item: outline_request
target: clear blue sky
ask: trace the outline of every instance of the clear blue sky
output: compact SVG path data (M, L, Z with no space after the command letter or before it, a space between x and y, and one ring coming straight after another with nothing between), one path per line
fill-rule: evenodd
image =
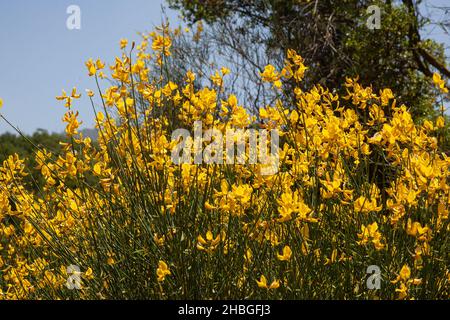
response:
M0 0L0 96L4 101L2 112L11 122L25 132L30 134L39 128L44 128L52 132L63 132L64 124L60 121L66 109L60 101L56 101L55 96L60 94L62 89L69 91L75 85L84 96L75 105L80 112L80 119L84 121L83 127L92 127L92 111L84 90L88 88L96 89L92 78L88 77L84 62L89 58L101 58L108 63L112 62L115 56L120 54L118 45L120 38L139 41L137 32L150 30L161 22L161 6L164 0L43 0L39 1L27 0ZM67 7L74 4L81 8L81 30L67 30L66 21L69 16L66 12ZM435 27L427 35L449 45L450 38ZM171 22L176 23L178 13L167 10L167 14ZM12 131L6 123L0 120L0 133ZM448 5L447 0L435 0L426 2L438 5Z
M91 57L95 59L99 58L108 63L113 62L116 55L120 55L119 41L122 37L137 41L141 40L137 32L149 31L162 22L161 6L164 0L48 0L36 1L30 0L0 0L0 96L5 101L1 112L7 119L26 133L31 133L41 127L53 132L61 132L65 130L61 118L66 110L61 102L56 100L55 96L60 95L62 88L69 92L74 85L83 93L82 99L78 100L75 106L80 112L80 119L84 121L83 127L93 127L91 107L84 90L88 88L95 88L95 81L88 76L84 62ZM81 30L68 30L65 22L69 16L66 12L68 6L74 4L81 8ZM0 119L0 133L12 130L4 121ZM166 10L169 20L175 22L178 16L177 12Z

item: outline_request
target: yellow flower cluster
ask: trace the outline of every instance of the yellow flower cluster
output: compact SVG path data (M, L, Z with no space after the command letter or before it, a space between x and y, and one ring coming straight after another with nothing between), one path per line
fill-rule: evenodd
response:
M75 89L58 97L69 109L63 119L69 140L58 154L37 146L35 159L40 175L34 178L38 187L30 186L24 178L28 173L23 160L13 154L0 166L0 299L55 298L327 298L416 297L449 298L449 253L450 159L441 149L435 130L441 123L415 124L406 105L397 106L391 89L376 91L351 78L346 81L347 95L343 97L319 85L306 90L300 86L306 68L300 55L290 49L282 72L269 64L261 74L263 81L272 83L277 92L284 89L283 81L292 81L298 85L285 94L293 99L278 98L270 106L261 106L260 114L251 114L234 95L223 96L223 77L230 72L224 68L211 76L211 87L199 87L195 73L189 71L181 84L165 77L165 61L170 58L171 40L179 34L164 27L144 37L134 56L126 53L115 59L109 76L98 72L105 67L104 62L89 60L86 64L89 76L108 79L109 86L99 91L98 96L88 90L99 135L96 143L78 133L80 122L73 105L80 96ZM202 121L204 130L213 129L225 134L227 129L259 128L280 131L279 171L271 175L261 175L262 164L216 164L172 163L171 153L177 142L171 139L172 132L179 128L193 129L194 121ZM397 279L374 293L364 287L367 266L376 264L385 272L383 279L393 279L399 266L403 266ZM68 265L79 265L83 284L78 291L67 288ZM203 147L210 141L191 141ZM410 280L411 272L423 281ZM128 42L122 39L120 46L125 50Z

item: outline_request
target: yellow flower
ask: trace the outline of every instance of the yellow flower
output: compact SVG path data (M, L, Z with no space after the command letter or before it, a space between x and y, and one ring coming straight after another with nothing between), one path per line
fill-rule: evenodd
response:
M265 276L263 275L261 275L260 280L256 280L258 287L263 288L267 288L267 280Z
M410 218L409 218L407 222L406 229L407 234L412 236L417 237L418 240L423 241L427 241L431 239L432 234L432 230L428 227L426 226L422 227L422 225L418 222L412 222Z
M400 274L399 274L402 281L406 281L410 278L411 274L411 271L407 264L405 264L400 271Z
M113 257L109 256L107 260L107 264L111 266L115 264L115 261Z
M65 106L66 107L70 109L72 102L73 99L79 99L81 96L81 94L77 94L77 89L74 87L71 92L71 94L72 95L68 96L65 90L62 90L62 95L60 96L56 96L56 99L59 100L64 100L66 101Z
M3 100L4 99L0 98L0 110L2 108L3 104Z
M96 62L96 69L99 70L103 69L105 66L105 64L99 59L97 59Z
M71 92L71 98L75 99L79 99L81 96L81 94L77 94L77 90L76 87L73 87L72 91Z
M66 128L65 130L68 136L72 136L78 133L77 129L78 129L82 122L79 122L77 118L79 114L78 112L74 113L71 110L64 115L63 122L66 122L67 124Z
M443 117L441 116L439 116L436 120L436 127L439 128L443 128L445 125L445 121Z
M196 78L195 72L194 74L192 71L188 70L186 74L186 81L189 83L195 82L194 81Z
M95 175L100 176L102 173L102 164L100 163L96 163L93 168L93 171Z
M263 275L261 275L260 280L256 280L258 287L268 289L275 289L279 288L280 284L279 280L275 280L268 286L266 277Z
M222 75L224 76L230 73L230 70L228 68L224 67L222 67L221 70Z
M166 35L162 36L163 35L158 35L153 39L152 48L155 51L163 51L163 52L165 56L170 56L170 48L172 44L172 41L170 37Z
M436 73L434 73L433 76L433 81L438 88L439 88L441 92L446 93L448 93L448 89L445 86L445 81L441 78L440 74Z
M94 63L92 59L89 59L85 64L88 70L88 75L91 76L95 75L97 71L96 65Z
M123 49L127 46L128 42L128 40L124 38L120 40L120 48Z
M361 230L362 232L357 234L358 238L361 239L358 243L358 244L363 245L367 244L370 240L374 246L376 250L380 250L384 248L385 246L381 241L382 237L380 232L378 230L378 224L375 222L367 226L363 225L361 226Z
M363 196L360 196L354 203L354 210L357 212L367 213L373 211L377 212L382 210L382 206L377 206L377 202L375 198L373 198L370 200Z
M216 71L215 74L210 77L210 78L214 85L219 86L217 87L221 87L223 84L223 80L221 75Z
M86 279L89 279L90 280L94 278L93 271L90 267L89 267L86 271L84 275L85 275Z
M275 289L279 288L280 284L279 280L274 280L269 287L269 289Z
M169 270L168 266L164 261L160 260L158 266L156 273L157 275L157 279L159 282L163 282L164 281L166 276L169 275L171 275L171 271Z
M206 241L201 234L197 238L198 243L197 244L197 249L203 251L210 253L216 249L221 239L220 234L218 234L214 239L212 232L208 230L206 234Z
M207 200L205 203L205 208L208 210L213 210L218 208L208 202Z
M395 289L395 290L398 294L398 299L403 300L408 294L408 290L407 286L403 283L401 283L399 288Z
M264 72L260 73L261 76L263 81L267 82L271 82L273 83L278 82L280 78L280 74L278 73L273 65L267 65L264 70Z
M291 113L290 117L290 121L294 124L298 122L299 116L296 110L293 110Z
M291 257L292 253L292 251L288 245L287 245L283 248L282 253L283 254L277 254L277 256L278 260L283 261L289 261Z
M400 281L404 283L408 282L411 276L411 271L407 264L404 264L401 269L399 274L395 280L391 281L394 284Z
M387 88L381 91L380 98L382 102L382 106L386 106L388 104L389 100L394 98L394 96L391 89Z

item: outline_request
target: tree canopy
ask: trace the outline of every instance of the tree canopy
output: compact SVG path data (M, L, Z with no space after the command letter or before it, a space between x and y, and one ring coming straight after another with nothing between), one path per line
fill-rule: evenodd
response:
M432 23L439 23L424 16L420 10L422 1L406 0L401 1L331 0L302 1L298 0L249 0L245 1L231 0L167 0L170 6L181 11L186 21L192 24L199 21L206 22L211 28L217 44L223 48L231 49L247 61L249 67L259 69L265 67L248 52L260 52L261 48L274 65L282 65L288 48L292 48L301 54L309 68L304 80L304 86L308 88L316 84L321 84L329 88L344 88L345 78L358 76L362 85L372 85L375 91L390 87L395 93L399 103L407 104L415 118L427 117L437 111L436 94L431 78L434 72L438 72L447 80L450 74L443 44L430 39L422 39L421 31ZM371 14L366 10L372 5L380 7L381 19L380 29L369 29L365 23ZM445 28L449 24L440 23Z

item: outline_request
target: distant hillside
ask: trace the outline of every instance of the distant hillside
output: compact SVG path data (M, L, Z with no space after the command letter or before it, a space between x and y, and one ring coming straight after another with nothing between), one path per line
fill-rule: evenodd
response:
M90 128L86 128L78 131L81 133L82 133L83 137L88 137L92 139L93 141L97 141L98 139L98 133L97 129Z

